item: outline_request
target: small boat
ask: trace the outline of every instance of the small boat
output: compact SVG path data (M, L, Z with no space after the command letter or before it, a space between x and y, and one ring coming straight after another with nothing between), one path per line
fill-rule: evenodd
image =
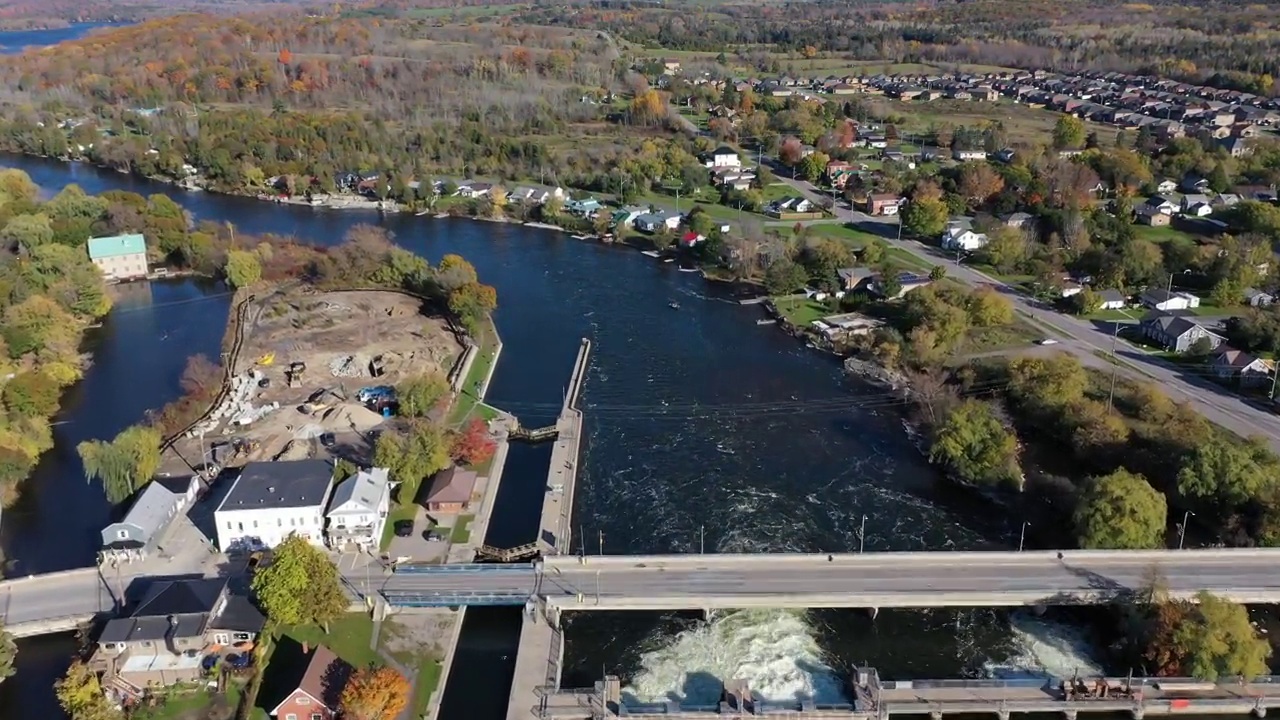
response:
M430 210L430 209L425 209L415 213L415 217L416 216L420 217L429 214Z
M669 303L669 307L673 309L678 309L680 308L680 304L674 301Z
M449 217L449 213L439 213L434 217L437 219L444 219Z

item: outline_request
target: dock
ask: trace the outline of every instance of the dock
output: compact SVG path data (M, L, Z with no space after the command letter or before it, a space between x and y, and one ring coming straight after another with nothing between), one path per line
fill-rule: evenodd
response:
M586 374L591 347L589 339L583 339L567 387L560 415L556 424L556 439L552 450L537 542L544 556L569 553L571 540L572 509L583 425L583 415L576 405ZM508 720L528 720L532 717L530 704L536 697L545 697L545 689L559 687L563 656L563 638L557 609L536 601L530 601L525 610L508 707Z

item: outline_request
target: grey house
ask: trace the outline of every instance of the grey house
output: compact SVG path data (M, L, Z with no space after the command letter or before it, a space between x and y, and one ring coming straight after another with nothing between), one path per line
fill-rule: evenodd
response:
M90 660L90 666L102 675L104 690L118 699L142 696L147 689L198 680L204 675L207 655L221 655L241 642L246 649L255 640L265 624L264 616L244 597L230 592L227 578L205 578L190 580L160 581L151 585L140 603L128 616L107 621L98 640L98 648Z
M199 486L199 480L193 476L181 478L157 478L146 485L122 519L105 527L102 531L102 548L99 555L100 561L113 563L141 559L157 549L161 540L175 519L185 511L194 502Z
M1140 325L1143 335L1162 345L1167 349L1179 353L1187 353L1194 344L1202 339L1207 339L1210 349L1215 349L1225 342L1225 338L1203 327L1191 318L1153 311L1143 318Z

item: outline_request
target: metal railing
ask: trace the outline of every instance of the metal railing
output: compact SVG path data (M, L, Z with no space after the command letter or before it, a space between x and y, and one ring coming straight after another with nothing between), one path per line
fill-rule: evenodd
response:
M384 591L383 596L389 605L401 607L442 607L465 606L524 606L528 600L528 595L524 593L445 592L398 592Z
M507 572L532 572L532 566L526 565L512 565L473 563L463 564L426 565L402 564L395 566L394 573L401 575L417 574L421 575L432 574L494 573Z

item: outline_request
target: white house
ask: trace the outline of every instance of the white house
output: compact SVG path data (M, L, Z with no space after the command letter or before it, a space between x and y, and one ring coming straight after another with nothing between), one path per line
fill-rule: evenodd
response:
M941 248L948 250L957 250L972 251L982 247L988 242L985 234L975 232L972 228L970 220L965 219L951 221L941 239Z
M360 471L337 485L327 512L327 542L330 548L340 550L351 545L363 550L377 547L381 540L389 511L390 499L390 484L387 468L372 468Z
M722 145L712 152L704 156L704 165L709 168L738 168L742 165L741 160L737 152L731 148Z
M1097 293L1100 301L1099 308L1105 310L1117 310L1125 308L1128 302L1124 294L1115 289L1107 289Z
M952 155L954 160L964 162L962 161L978 160L976 161L986 160L988 154L983 150L976 150L954 149Z
M1158 311L1169 311L1184 310L1199 307L1201 298L1192 294L1183 292L1172 292L1162 289L1152 289L1143 292L1140 299L1143 305Z
M1156 187L1158 193L1165 194L1171 193L1177 190L1178 185L1175 181L1166 178L1161 180Z
M332 490L333 466L326 460L299 460L279 462L255 462L247 464L214 514L218 546L224 552L254 550L275 547L292 534L297 534L315 546L324 547L324 515Z
M115 236L90 238L88 242L88 251L91 262L99 269L107 280L125 280L146 277L148 272L147 249L143 234L127 234Z
M662 212L658 213L647 213L637 216L634 220L634 228L643 232L658 232L664 229L675 230L681 222L681 217L678 213Z

